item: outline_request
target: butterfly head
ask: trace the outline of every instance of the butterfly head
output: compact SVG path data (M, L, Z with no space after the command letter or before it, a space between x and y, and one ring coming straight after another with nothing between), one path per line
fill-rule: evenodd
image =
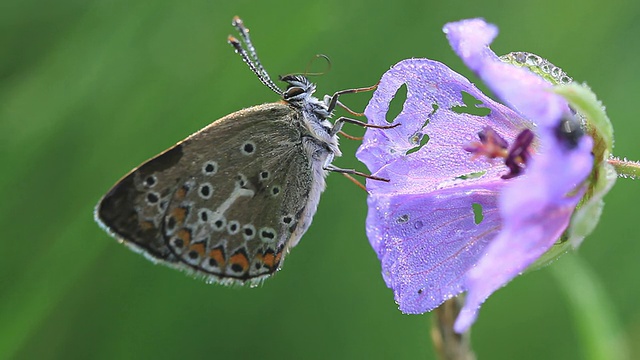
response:
M331 116L331 113L326 102L320 100L313 96L316 89L316 85L310 81L303 75L297 74L295 75L287 75L280 77L280 80L286 82L288 85L285 91L281 93L283 100L291 105L299 108L304 112L308 113L321 122ZM330 128L331 124L324 124L324 126Z
M316 89L315 84L309 81L305 76L301 75L287 75L280 78L280 80L287 83L288 85L286 89L282 94L284 100L288 102L302 102L309 99Z

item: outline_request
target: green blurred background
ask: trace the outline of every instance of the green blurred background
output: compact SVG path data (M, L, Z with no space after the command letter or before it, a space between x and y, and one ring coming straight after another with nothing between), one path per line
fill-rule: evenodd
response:
M314 54L327 54L332 60L331 72L316 78L320 94L373 84L393 64L408 57L429 57L444 62L466 75L470 74L450 50L441 29L445 22L479 16L499 25L501 33L492 48L498 53L529 51L547 58L580 81L587 81L605 104L616 129L616 154L640 160L640 122L637 115L640 43L640 3L593 0L564 5L554 0L536 2L388 1L350 1L338 0L282 2L231 1L159 1L5 0L0 5L0 124L2 255L0 262L0 358L33 359L88 358L100 359L251 358L274 359L435 358L429 336L430 315L401 315L380 275L380 266L364 234L366 195L342 176L332 174L311 228L286 261L283 271L257 289L232 289L203 283L168 268L156 266L114 241L93 222L93 207L103 193L131 168L223 115L251 105L278 100L276 95L260 84L226 42L232 16L243 16L266 68L274 75L304 71ZM483 307L473 332L473 345L480 359L572 359L597 358L589 343L606 335L627 343L633 355L640 355L639 221L640 181L620 180L608 196L601 224L578 251L605 303L579 311L555 276L562 273L569 284L580 284L563 259L549 267L520 277L491 297ZM358 142L345 139L337 166L364 169L353 157ZM599 317L612 322L613 335L604 327L589 335L581 325ZM370 94L356 94L343 99L352 109L363 109ZM572 296L589 300L595 298L579 286ZM320 61L313 65L319 72L327 67ZM359 134L361 129L348 127L348 133Z

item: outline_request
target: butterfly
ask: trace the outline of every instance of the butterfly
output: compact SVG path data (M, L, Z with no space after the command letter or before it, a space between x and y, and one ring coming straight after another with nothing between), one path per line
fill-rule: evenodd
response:
M248 31L240 18L235 17L232 22L245 44L230 35L228 41L263 84L281 96L282 101L255 106L232 113L216 121L139 166L123 177L99 202L95 211L95 219L107 232L135 251L143 254L150 260L204 277L207 281L225 284L257 284L280 269L285 256L299 241L310 225L318 205L328 171L359 175L376 180L388 180L331 165L333 158L341 156L337 135L345 122L367 127L388 128L393 126L371 125L342 116L332 124L329 120L342 94L371 90L376 87L344 90L320 100L313 96L316 86L302 74L287 75L280 78L287 86L285 90L279 88L264 69L251 42Z

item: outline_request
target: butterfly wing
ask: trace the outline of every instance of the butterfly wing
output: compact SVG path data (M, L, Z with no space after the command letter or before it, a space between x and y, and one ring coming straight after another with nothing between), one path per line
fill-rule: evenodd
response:
M152 260L201 275L213 282L231 283L258 282L278 270L289 247L295 245L309 225L324 185L324 176L314 176L312 157L304 149L302 136L304 128L300 112L286 104L274 103L257 106L231 114L215 122L135 169L116 184L99 203L96 212L96 219L114 236Z

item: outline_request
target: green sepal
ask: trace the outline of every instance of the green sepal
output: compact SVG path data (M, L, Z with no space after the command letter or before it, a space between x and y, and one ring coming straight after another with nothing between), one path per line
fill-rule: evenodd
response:
M574 83L554 87L554 91L565 98L573 108L585 118L585 130L593 139L594 168L588 180L588 189L573 216L569 227L565 235L568 237L568 243L575 248L579 246L583 239L592 232L598 222L604 205L603 198L613 186L617 177L614 167L607 162L610 157L613 145L613 128L602 104L587 85Z
M554 92L564 97L572 108L576 110L583 123L584 130L593 140L594 165L586 184L587 188L583 197L572 217L568 228L559 240L531 266L527 270L535 270L548 264L572 248L578 247L584 238L593 231L599 220L604 205L603 198L613 186L617 177L614 167L607 162L610 157L613 145L613 129L602 104L588 86L575 83L564 71L546 60L534 54L523 52L514 52L501 57L502 61L521 67L525 67L555 86L553 88Z
M571 83L566 85L559 85L554 88L554 92L564 97L575 110L580 114L585 117L585 131L593 138L594 142L593 152L596 157L596 163L600 163L607 160L611 153L613 146L613 128L602 104L588 86L584 84Z
M591 184L590 193L590 197L583 197L582 203L573 214L569 227L566 234L568 237L568 242L572 247L576 248L581 244L582 240L594 230L598 222L604 206L603 198L613 186L617 178L617 174L614 167L604 161L599 168L595 171L598 175Z

